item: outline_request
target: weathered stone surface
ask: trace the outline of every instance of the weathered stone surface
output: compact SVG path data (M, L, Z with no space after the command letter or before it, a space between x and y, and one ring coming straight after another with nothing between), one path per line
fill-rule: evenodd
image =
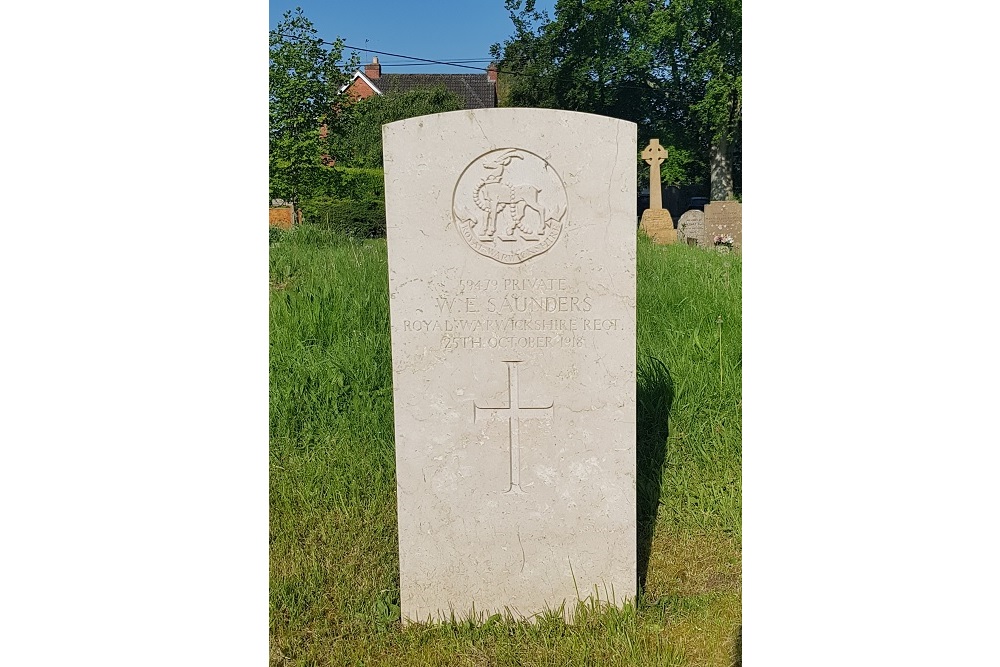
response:
M704 217L705 233L708 244L712 246L715 236L731 236L734 240L734 250L742 247L742 203L734 201L714 201L705 206Z
M659 244L671 244L677 242L677 235L670 212L662 208L662 200L660 166L668 156L668 151L661 146L658 139L653 138L640 155L650 167L650 204L648 209L644 211L641 218L640 227L650 239Z
M640 224L640 228L650 239L659 244L669 244L676 243L678 238L677 231L674 227L672 218L668 210L664 209L654 209L650 208L643 212Z
M682 214L678 222L677 232L680 242L691 244L691 238L696 246L708 247L712 245L711 239L707 239L705 233L704 214L701 210L693 209Z
M662 209L662 196L660 166L668 156L668 151L660 145L658 138L653 138L641 154L642 159L650 166L649 188L650 198L650 202L649 209L654 210Z
M281 229L288 230L292 228L295 215L294 207L290 205L276 207L272 206L269 210L269 227L277 227Z
M501 612L530 616L594 595L620 603L636 594L635 415L635 241L636 125L621 120L566 111L502 108L452 112L404 120L383 126L394 392L402 614L409 621Z

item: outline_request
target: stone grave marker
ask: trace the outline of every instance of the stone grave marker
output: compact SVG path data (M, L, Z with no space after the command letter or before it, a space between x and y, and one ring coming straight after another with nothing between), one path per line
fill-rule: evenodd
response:
M650 204L648 209L644 211L641 218L640 227L654 242L661 244L671 244L677 242L677 231L674 227L670 212L662 207L662 198L660 168L661 163L666 160L668 153L659 143L658 139L653 138L644 150L641 155L645 162L650 165Z
M273 202L269 210L269 226L287 230L291 229L295 220L295 210L293 205L284 203L285 202Z
M713 201L705 206L704 217L705 235L707 243L711 248L716 236L731 236L734 240L733 249L741 249L742 229L742 203L735 201Z
M401 611L404 622L509 613L526 618L561 607L570 621L577 600L592 597L618 604L636 595L635 374L636 365L635 240L636 125L622 120L559 110L499 108L458 111L412 118L383 126L398 503Z
M693 209L686 212L679 218L677 231L679 238L683 239L690 245L695 245L707 247L712 245L711 240L705 238L704 214L701 210Z

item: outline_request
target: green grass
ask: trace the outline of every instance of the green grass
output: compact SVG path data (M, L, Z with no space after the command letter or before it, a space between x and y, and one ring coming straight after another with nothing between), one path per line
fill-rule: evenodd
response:
M683 246L656 247L640 234L638 250L638 431L640 563L647 563L642 596L622 610L582 604L571 626L555 613L532 624L496 616L479 625L458 619L449 624L400 626L386 247L384 240L356 241L308 225L273 235L270 257L270 617L271 665L728 665L740 618L741 460L741 258Z

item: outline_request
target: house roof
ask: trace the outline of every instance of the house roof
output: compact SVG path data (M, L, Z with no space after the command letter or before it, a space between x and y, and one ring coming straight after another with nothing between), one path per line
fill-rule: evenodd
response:
M488 74L399 74L387 73L372 81L380 93L397 92L406 92L417 89L425 89L443 85L448 90L456 94L463 102L466 109L483 108L493 108L497 106L495 84L488 79Z
M375 93L380 95L383 94L379 87L367 76L359 70L355 72L350 81L340 88L339 92L342 93L350 87L350 86L356 79L361 78Z

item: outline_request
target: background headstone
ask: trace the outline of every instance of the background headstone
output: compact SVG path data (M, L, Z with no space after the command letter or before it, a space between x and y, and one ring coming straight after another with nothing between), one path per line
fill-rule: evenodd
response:
M674 227L672 218L668 210L664 209L647 209L643 214L641 219L640 228L651 240L658 244L671 244L677 241L677 231Z
M668 153L659 143L659 139L653 138L640 155L649 166L650 172L650 201L649 208L642 214L640 228L655 242L659 244L670 244L677 242L677 235L670 212L662 207L662 199L660 169L662 162L666 160Z
M412 118L383 126L397 471L401 610L405 621L488 615L506 610L528 617L565 605L570 616L578 599L593 596L619 604L636 594L635 379L635 241L636 125L602 116L555 110L499 108L459 111Z
M282 205L280 206L272 206L269 210L269 226L287 230L292 228L295 217L295 211L293 205Z
M705 233L708 245L712 246L715 236L731 236L734 240L733 248L741 248L742 230L742 203L735 201L713 201L705 206L704 217Z
M690 243L689 239L693 239L695 244L699 246L706 247L712 245L711 240L705 237L704 213L700 210L696 209L692 209L681 215L678 223L677 234L682 243Z

